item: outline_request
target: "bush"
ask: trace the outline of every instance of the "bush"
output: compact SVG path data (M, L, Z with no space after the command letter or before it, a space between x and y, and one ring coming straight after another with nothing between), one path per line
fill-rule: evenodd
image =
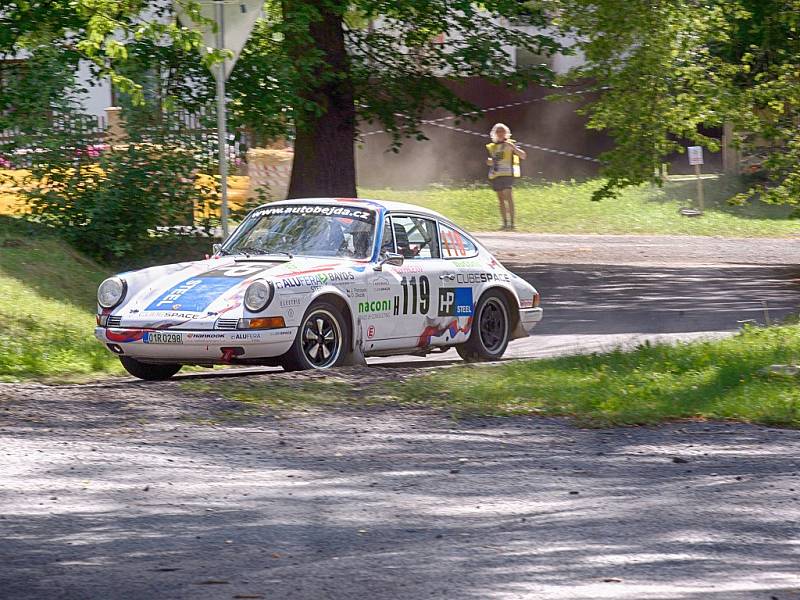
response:
M85 92L76 76L79 53L45 44L29 47L29 57L0 88L0 129L15 133L0 140L0 169L17 169L0 173L0 185L8 183L15 193L22 194L27 206L21 211L26 219L55 233L92 258L108 264L143 264L145 259L161 262L173 259L173 255L203 257L193 249L210 247L210 238L193 239L177 226L191 225L206 233L218 218L217 180L198 175L215 171L216 142L211 122L193 117L205 113L204 107L213 91L206 69L195 60L184 75L173 73L156 87L162 94L145 96L137 106L124 92L117 97L123 109L126 140L115 140L112 147L93 116L84 114L82 102ZM125 63L126 75L144 85L153 85L153 72L166 72L154 67L165 62L173 65L176 51L180 56L178 63L186 66L187 53L179 49L159 46L141 40L130 46L133 59ZM178 96L184 104L176 105Z
M208 232L217 216L212 210L203 223L195 223L194 206L199 197L206 204L216 205L217 190L208 184L200 185L197 178L203 159L190 143L182 143L180 139L132 140L125 144L103 149L81 135L79 131L52 135L39 144L30 171L30 182L23 187L31 218L56 229L60 235L76 248L101 262L113 263L150 254L152 247L174 238L186 238L178 226L195 225L200 231Z

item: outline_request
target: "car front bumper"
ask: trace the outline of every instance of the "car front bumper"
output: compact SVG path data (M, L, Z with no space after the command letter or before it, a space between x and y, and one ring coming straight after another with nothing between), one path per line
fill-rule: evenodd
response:
M269 358L279 356L288 351L294 341L297 327L266 330L205 331L192 331L172 329L162 330L95 327L95 337L107 347L113 354L130 357L147 362L198 362L204 364L224 364L236 359L246 359Z

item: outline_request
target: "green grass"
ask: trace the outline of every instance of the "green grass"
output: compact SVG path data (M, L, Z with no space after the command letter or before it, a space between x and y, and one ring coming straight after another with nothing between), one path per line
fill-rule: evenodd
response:
M99 373L121 373L121 367L115 357L93 338L95 296L97 284L108 275L102 268L73 251L68 245L17 219L0 216L0 345L0 381L13 381L31 379L67 381L83 379Z
M750 328L726 340L675 345L645 345L634 351L531 361L517 361L499 365L471 365L444 369L400 383L371 383L354 388L341 383L302 382L203 382L201 391L212 391L247 404L249 411L255 406L283 411L310 406L389 404L440 409L456 417L471 416L542 415L574 418L578 425L594 427L649 424L672 420L693 419L732 420L800 428L800 378L768 371L772 364L797 364L800 359L800 324L765 329Z
M792 208L754 203L743 207L730 206L726 201L742 189L735 178L705 179L706 213L701 217L688 218L680 215L677 210L690 205L695 193L695 181L668 182L663 188L648 186L626 189L618 199L591 202L591 193L601 185L599 180L544 184L522 183L514 191L517 216L517 230L525 232L606 234L651 234L747 237L782 237L800 234L800 222L787 218ZM407 202L427 207L441 212L469 231L490 231L499 229L500 220L496 196L485 184L458 188L431 187L423 190L404 190L374 189L360 190L360 196Z
M519 414L538 414L575 417L582 425L597 426L647 424L676 419L727 419L795 427L800 426L800 378L764 372L772 364L797 364L800 357L800 325L791 325L766 329L752 328L726 340L675 345L645 345L634 351L511 363L503 365L454 369L412 381L398 391L404 401L419 401L428 397L430 403L460 414L502 415Z

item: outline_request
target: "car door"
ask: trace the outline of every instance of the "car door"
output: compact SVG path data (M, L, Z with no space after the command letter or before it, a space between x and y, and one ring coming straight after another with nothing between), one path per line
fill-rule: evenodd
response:
M384 265L380 271L375 271L368 289L369 301L363 312L359 310L360 316L366 325L365 346L367 352L377 352L385 350L409 350L427 345L424 341L426 330L437 313L438 290L444 272L436 220L426 216L410 214L393 214L385 219L381 246L382 252L393 251L403 256L404 262L402 266Z
M478 256L478 247L468 236L450 224L439 222L439 229L442 258L444 263L442 281L438 291L438 304L437 313L438 317L448 320L447 329L450 335L446 343L451 344L464 342L469 338L475 306L478 299L480 279L470 276L472 271L481 268L482 264Z

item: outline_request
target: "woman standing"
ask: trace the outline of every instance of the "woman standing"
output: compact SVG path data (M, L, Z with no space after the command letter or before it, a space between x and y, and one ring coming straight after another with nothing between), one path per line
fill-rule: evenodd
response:
M496 123L490 133L492 142L485 145L489 155L486 164L490 167L488 176L493 190L497 193L504 230L513 230L515 213L512 192L514 179L520 176L520 159L525 159L527 155L525 151L519 148L511 137L511 133L509 127L502 123Z

